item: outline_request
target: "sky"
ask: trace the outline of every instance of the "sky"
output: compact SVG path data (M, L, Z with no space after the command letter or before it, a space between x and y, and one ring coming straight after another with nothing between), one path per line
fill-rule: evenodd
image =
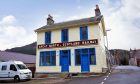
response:
M34 30L42 26L46 25L46 19L49 13L50 14L52 15L56 23L59 22L78 19L82 18L86 18L95 16L94 12L95 6L97 3L99 5L101 12L104 17L106 29L110 29L112 30L107 33L109 45L109 49L127 49L127 50L136 48L140 48L140 19L140 0L135 0L137 1L131 0L1 0L0 3L0 50L10 49L10 48L23 46L31 43L36 41L36 34Z

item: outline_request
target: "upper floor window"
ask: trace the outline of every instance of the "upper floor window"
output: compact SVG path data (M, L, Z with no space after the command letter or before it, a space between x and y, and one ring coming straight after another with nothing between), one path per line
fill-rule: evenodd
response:
M45 32L45 44L47 44L51 43L51 32L49 31L50 32Z
M88 40L88 27L87 26L84 26L80 27L80 40Z
M61 34L61 41L64 42L68 42L68 29L62 29Z

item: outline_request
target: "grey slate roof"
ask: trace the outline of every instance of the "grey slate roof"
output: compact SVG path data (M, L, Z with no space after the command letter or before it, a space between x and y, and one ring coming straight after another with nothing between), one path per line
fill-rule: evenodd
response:
M93 23L99 23L101 20L103 16L101 15L99 16L98 16L87 18L76 20L69 21L57 23L52 24L54 25L48 25L50 26L46 25L40 28L35 30L35 32L42 31L47 29L58 28L63 28L72 26L76 26L84 24Z
M34 55L21 54L21 53L12 52L0 51L0 61L9 61L10 60L21 61L25 63L35 63L36 61L36 56Z

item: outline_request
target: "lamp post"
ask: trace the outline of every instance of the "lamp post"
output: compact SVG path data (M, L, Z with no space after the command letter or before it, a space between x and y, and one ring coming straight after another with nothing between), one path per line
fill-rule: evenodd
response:
M107 29L106 32L106 38L107 50L108 48L108 36L107 32L110 31L111 31L111 29Z

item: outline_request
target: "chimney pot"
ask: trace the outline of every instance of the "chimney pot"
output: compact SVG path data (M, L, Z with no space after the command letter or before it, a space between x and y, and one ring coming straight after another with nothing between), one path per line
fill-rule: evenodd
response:
M51 25L55 23L54 22L53 18L49 13L47 20L47 25Z
M95 14L95 16L100 16L101 14L100 10L98 5L96 5Z

